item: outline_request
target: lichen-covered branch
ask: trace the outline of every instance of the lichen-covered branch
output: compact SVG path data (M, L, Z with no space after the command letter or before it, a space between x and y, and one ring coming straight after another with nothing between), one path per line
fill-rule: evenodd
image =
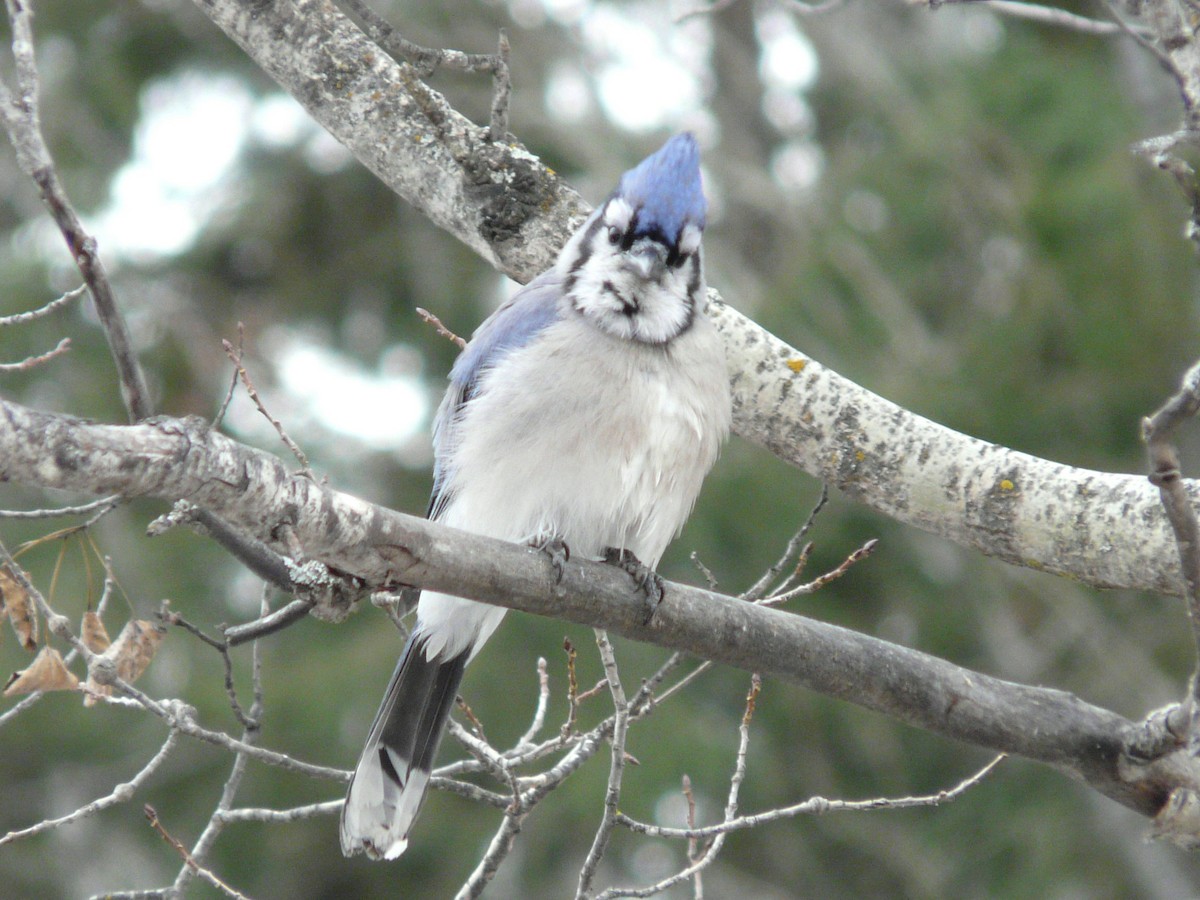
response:
M738 433L886 515L1008 562L1069 576L1092 585L1178 592L1178 570L1172 536L1152 486L1141 476L1100 473L1046 461L965 436L909 412L861 388L765 331L714 296L711 312L726 341ZM466 120L420 80L416 71L379 51L351 21L330 4L313 0L287 0L251 7L236 0L197 0L200 8L388 186L509 276L525 282L547 267L589 206L566 184L520 146L492 144L485 129Z

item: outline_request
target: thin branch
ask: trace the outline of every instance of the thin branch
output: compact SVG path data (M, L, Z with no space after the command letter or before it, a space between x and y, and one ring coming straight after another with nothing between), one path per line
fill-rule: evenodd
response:
M302 821L320 816L339 814L344 801L340 799L281 810L247 807L217 810L215 817L224 824L247 822L278 823L290 823Z
M153 829L180 855L184 863L184 868L200 878L227 896L239 900L250 900L246 896L226 884L208 869L200 865L187 850L179 840L170 834L162 824L154 808L147 804L144 808L145 815Z
M614 714L609 777L606 789L603 815L586 858L580 870L576 896L580 900L589 896L598 866L608 846L615 825L626 758L626 742L629 720L629 708L611 644L605 631L596 628L595 635L607 682L614 704Z
M131 421L143 420L154 412L147 387L128 329L114 297L105 267L98 254L96 241L85 229L60 182L52 159L41 132L38 98L39 78L35 60L31 8L26 4L8 0L8 13L12 28L12 48L18 92L14 98L7 85L0 81L0 116L15 150L19 168L37 184L42 199L63 236L72 258L89 290L117 369L123 399Z
M774 564L766 570L760 578L749 588L739 595L739 599L755 601L761 598L767 590L769 585L776 579L794 556L815 523L818 516L828 502L828 484L822 483L820 496L805 521L789 540L782 554ZM777 588L770 593L779 593Z
M509 46L506 31L500 30L497 54L470 54L455 50L426 48L405 39L389 23L362 0L345 0L346 4L362 24L364 32L396 62L408 62L415 68L420 78L426 78L442 67L467 72L489 72L493 78L493 95L489 139L494 142L505 141L508 130L508 104L511 94L511 79L509 69Z
M809 582L802 584L780 593L773 594L758 602L764 606L777 606L785 603L798 596L812 594L846 574L853 565L869 557L878 545L878 539L872 538L850 553L839 565Z
M8 372L27 371L68 352L71 345L71 338L63 337L54 348L39 355L28 357L18 362L0 364L0 372Z
M1159 489L1164 509L1174 531L1183 575L1183 593L1187 601L1196 654L1196 667L1192 675L1189 701L1191 708L1192 726L1189 730L1192 744L1200 742L1200 523L1182 482L1178 454L1170 439L1176 428L1196 415L1200 408L1200 363L1196 363L1183 377L1179 390L1157 411L1142 421L1142 437L1146 444L1150 470L1149 480Z
M123 498L119 495L113 495L84 504L75 506L29 510L10 510L0 509L0 519L35 519L87 514L98 510L107 511L122 502Z
M467 341L447 328L436 315L418 306L415 311L426 323L432 325L439 335L449 340L461 349L465 348Z
M6 316L0 316L0 327L24 324L50 314L65 306L84 295L87 290L87 285L81 285L80 287L68 292L36 309L29 311Z
M307 473L311 472L311 467L306 455L295 441L288 435L281 422L268 411L256 389L243 362L242 350L240 346L236 348L227 340L222 340L222 345L227 355L234 364L236 372L249 396L262 416L274 427L279 437L300 463L302 472Z
M681 839L716 837L729 832L751 828L770 822L802 815L823 815L831 812L846 811L889 810L939 806L958 799L985 779L1007 756L1002 754L992 759L981 769L951 788L940 790L932 794L893 798L874 798L857 801L828 799L821 797L814 797L800 803L757 814L734 818L716 825L692 829L669 828L636 821L623 814L618 815L618 823L636 833L650 836Z
M179 737L179 731L170 730L164 743L150 760L128 781L117 784L110 793L91 802L66 815L53 819L45 820L27 828L10 832L0 837L0 846L56 828L90 816L122 803L130 801L148 778L155 773L160 766L176 747Z

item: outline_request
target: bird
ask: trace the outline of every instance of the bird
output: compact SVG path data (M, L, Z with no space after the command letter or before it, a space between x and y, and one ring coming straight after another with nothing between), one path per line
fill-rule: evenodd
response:
M707 294L701 243L707 212L696 138L682 131L622 176L616 188L569 239L553 266L514 294L479 326L453 365L433 426L434 476L428 518L460 529L541 548L549 554L559 575L568 556L607 560L630 572L646 594L649 613L662 598L662 580L653 572L668 544L681 530L731 428L731 401L722 340L705 312ZM343 853L392 860L403 853L426 792L435 755L467 665L497 628L506 609L426 590L420 596L415 620L350 782L339 826Z

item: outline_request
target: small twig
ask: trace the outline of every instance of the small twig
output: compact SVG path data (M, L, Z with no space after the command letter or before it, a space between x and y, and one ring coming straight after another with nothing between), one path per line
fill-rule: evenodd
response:
M455 50L426 48L405 39L384 19L361 0L345 0L346 4L360 21L367 36L397 62L411 64L421 78L426 78L442 67L468 72L487 72L493 76L493 94L489 139L494 142L504 141L507 135L508 115L508 103L511 92L511 82L508 64L509 47L506 33L501 29L497 54L470 54Z
M1093 19L1066 11L1062 9L1016 0L967 0L974 5L978 5L1008 16L1068 29L1087 34L1105 36L1120 34L1124 31L1117 23ZM929 5L931 9L957 2L957 0L930 0Z
M805 521L799 529L789 540L782 555L778 559L749 589L739 595L739 599L748 600L759 600L767 591L768 587L780 574L788 564L815 523L817 517L828 502L828 485L823 483L820 496ZM771 592L777 593L778 589Z
M686 821L688 829L695 829L697 825L695 798L690 777L685 773L682 777L682 791L686 804ZM701 871L697 870L693 877L693 900L703 900L703 880ZM687 853L689 863L694 864L700 859L698 839L692 838L688 840Z
M609 843L615 825L626 758L626 740L629 720L627 699L620 678L613 649L604 629L595 629L596 639L615 710L611 747L610 769L602 818L580 872L576 895L577 900L583 900L590 895L592 881Z
M36 309L29 311L0 317L0 327L24 324L50 314L84 295L87 290L86 284L68 292Z
M296 593L298 588L293 579L287 560L258 539L229 525L216 515L185 500L175 502L170 512L158 517L147 526L147 534L152 537L159 536L172 528L182 525L190 526L199 533L214 540L255 574L286 593Z
M223 633L227 644L232 647L275 633L306 617L315 605L312 599L297 599L278 610L250 622L224 628Z
M695 565L705 579L708 589L715 592L719 586L717 579L713 573L703 562L696 551L692 551L689 556L690 561Z
M89 289L116 366L123 399L131 420L136 421L147 417L154 412L145 380L127 327L118 307L104 266L98 255L96 241L85 229L63 188L41 131L38 95L40 86L35 58L31 8L28 4L8 2L8 13L12 28L12 49L18 96L13 95L6 84L0 81L0 117L16 153L18 165L38 186L41 197L65 240L73 260Z
M222 339L222 345L227 355L235 365L236 372L248 394L258 410L271 424L275 429L281 440L297 459L300 463L302 472L311 473L311 467L307 457L297 444L288 434L279 420L269 413L261 399L244 365L241 348L235 348L230 341Z
M466 346L467 341L447 328L437 316L422 308L418 307L414 310L426 323L432 325L440 336L446 338L455 344L461 349Z
M618 814L618 822L635 833L658 837L685 839L692 837L701 838L713 837L733 831L751 828L767 823L806 814L817 815L843 811L889 810L939 806L956 800L981 782L1007 757L1000 753L981 769L951 788L931 794L894 798L873 798L859 801L831 800L821 797L814 797L800 803L757 814L739 817L715 825L702 827L694 830L663 827L639 822L622 814Z
M99 510L106 512L123 501L121 495L113 495L92 502L76 506L29 510L6 510L0 509L0 519L34 519L86 514Z
M183 860L186 868L206 882L227 896L241 900L250 900L246 896L226 884L214 874L196 861L179 840L170 834L161 823L156 812L153 807L148 804L144 806L144 812L152 827L170 846L174 848Z
M1200 411L1200 362L1184 375L1180 388L1161 408L1142 422L1142 437L1147 447L1151 483L1158 487L1163 506L1175 536L1180 559L1184 593L1187 602L1196 650L1196 668L1192 676L1189 700L1192 725L1188 733L1192 744L1200 740L1200 600L1200 526L1181 475L1177 452L1170 439L1175 429Z
M533 744L534 739L544 726L550 694L548 668L547 660L540 656L537 661L537 669L539 690L537 703L532 721L525 733L519 738L516 744L516 748L523 748Z
M222 658L224 669L224 685L231 708L237 720L247 732L256 732L260 724L246 714L238 700L233 677L233 664L229 652L229 645L227 641L218 640L207 635L198 627L190 623L180 615L165 608L165 601L164 608L160 613L160 618L167 624L182 628L218 652Z
M878 544L878 539L871 539L855 550L835 568L811 581L793 588L782 593L775 594L759 601L759 605L766 606L776 606L787 602L797 596L811 594L835 580L843 576L853 565L867 558L874 551Z
M698 858L693 858L694 841L689 838L689 865L680 871L651 885L641 888L610 888L598 896L596 900L608 900L619 897L653 897L690 878L696 883L698 892L702 893L700 874L718 855L723 846L724 832L715 832L715 837ZM724 823L736 819L740 789L745 777L750 728L758 695L761 689L761 677L753 673L739 729L739 741L724 814ZM705 835L708 829L698 829L689 824L687 831L692 831L698 838ZM618 824L627 825L628 818L618 812L615 817Z
M483 742L487 741L483 725L470 706L461 695L456 698L456 704L459 710L467 720L478 739Z
M128 781L117 784L110 793L91 802L66 815L53 819L45 820L27 828L10 832L0 837L0 846L27 837L64 825L95 814L111 807L131 800L147 779L156 772L159 767L178 744L179 732L171 730L162 746L150 760Z
M219 810L216 816L224 824L243 822L286 823L301 821L321 816L339 813L344 801L340 799L282 810L247 807Z
M0 372L9 372L26 371L66 353L71 347L71 338L63 337L55 347L44 353L26 358L18 362L0 364Z
M223 400L214 417L212 427L215 429L220 427L234 396L239 379L239 366L235 365L230 377L230 383ZM245 325L240 320L237 324L238 339L235 351L240 359L243 355Z

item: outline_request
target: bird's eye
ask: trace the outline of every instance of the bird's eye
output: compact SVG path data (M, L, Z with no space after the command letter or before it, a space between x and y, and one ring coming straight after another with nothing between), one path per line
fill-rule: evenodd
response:
M608 230L608 237L610 244L616 245L620 241L621 235L620 229L615 226L610 226Z

